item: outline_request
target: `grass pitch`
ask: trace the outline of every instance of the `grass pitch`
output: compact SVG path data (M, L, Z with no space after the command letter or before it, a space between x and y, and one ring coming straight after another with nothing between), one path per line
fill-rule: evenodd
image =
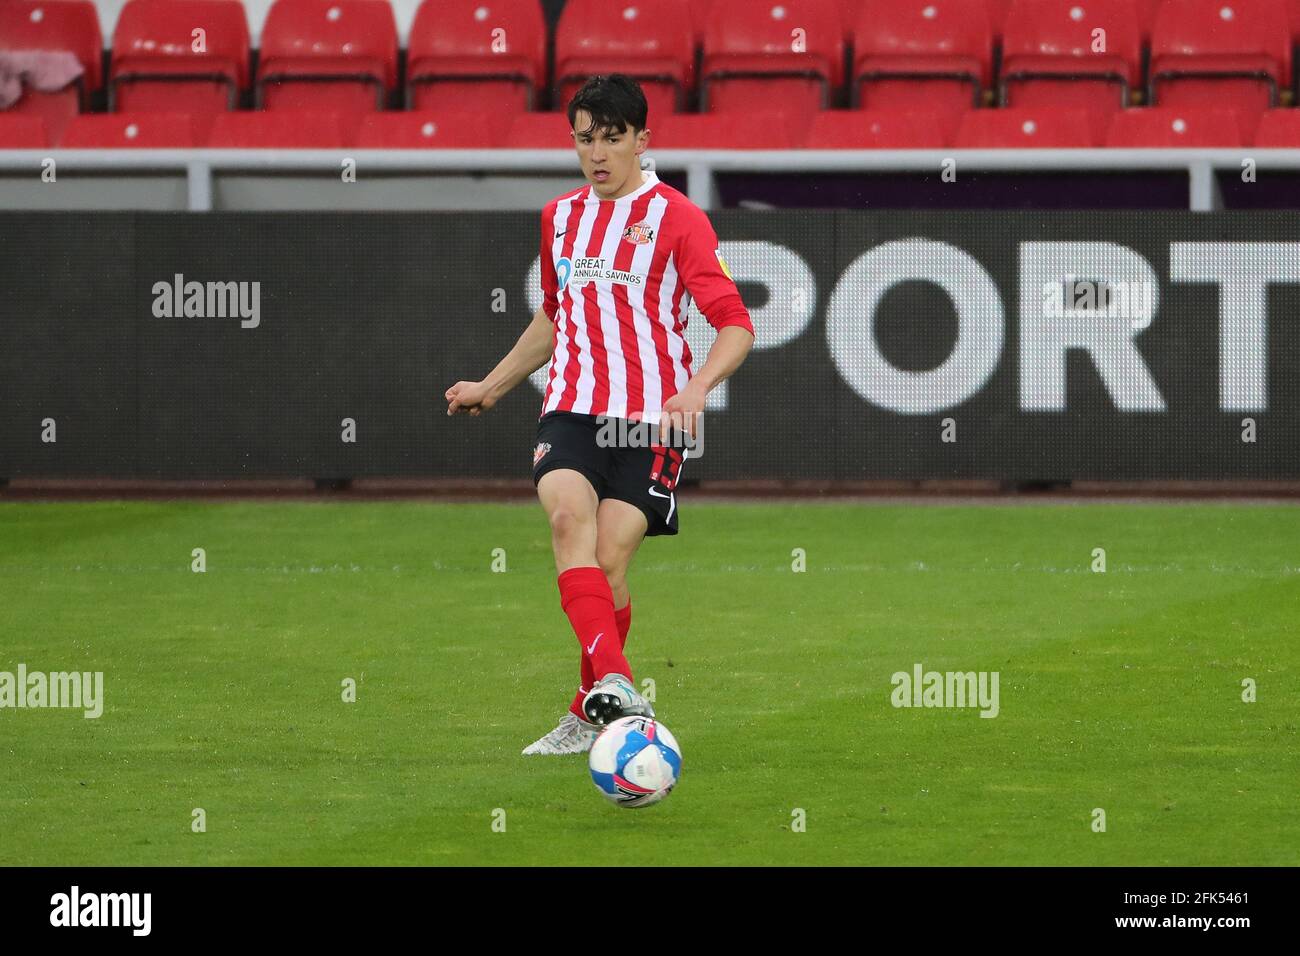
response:
M105 710L98 720L70 710L0 709L0 865L284 864L582 864L596 847L629 864L1300 864L1295 782L1300 778L1300 508L1276 505L710 505L687 500L679 538L647 540L630 574L634 611L629 650L638 678L655 680L659 715L683 744L685 770L677 791L657 807L628 812L605 803L588 780L585 758L521 758L520 749L556 723L576 685L578 646L559 608L545 517L535 505L202 503L0 504L0 671L104 671ZM891 674L925 670L999 672L999 716L984 720L975 709L895 709ZM207 572L191 572L192 549L205 548ZM1093 549L1105 548L1106 573L1092 572ZM344 679L357 681L357 702L342 701ZM491 571L494 548L505 549L506 572ZM206 833L191 832L194 809L205 811ZM806 551L806 572L792 571L793 549ZM1242 701L1244 679L1256 681L1257 701ZM1105 810L1106 832L1093 832L1094 809Z

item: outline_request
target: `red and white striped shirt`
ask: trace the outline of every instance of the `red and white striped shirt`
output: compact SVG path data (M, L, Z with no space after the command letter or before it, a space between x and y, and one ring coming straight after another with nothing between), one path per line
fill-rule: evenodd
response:
M691 376L691 352L685 340L686 311L692 299L714 328L737 325L753 331L751 319L722 261L717 236L706 214L679 191L659 181L653 172L646 169L642 186L617 200L601 200L587 185L550 201L541 214L541 280L546 314L555 325L555 341L541 413L560 411L657 421L663 402L682 389Z

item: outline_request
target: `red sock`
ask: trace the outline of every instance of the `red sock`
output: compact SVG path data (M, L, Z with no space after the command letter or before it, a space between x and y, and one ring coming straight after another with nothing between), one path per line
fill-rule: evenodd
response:
M615 618L618 629L620 640L620 646L625 649L628 634L630 629L631 617L631 604L629 598L629 602L624 608L615 610Z
M621 674L631 679L631 670L623 654L614 611L612 593L603 571L598 567L576 567L559 574L558 581L562 606L582 647L591 662L593 677L599 678L612 673Z
M582 710L582 704L587 692L591 689L595 681L595 677L590 659L584 646L581 651L580 676L581 683L569 710L581 719L586 720L585 715ZM630 602L624 608L615 610L615 618L619 635L621 648L625 648L631 620L631 606Z

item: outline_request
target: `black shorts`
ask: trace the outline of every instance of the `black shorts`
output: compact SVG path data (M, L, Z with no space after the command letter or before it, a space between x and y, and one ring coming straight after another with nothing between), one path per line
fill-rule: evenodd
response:
M535 486L547 472L560 468L576 470L588 478L600 500L608 498L625 501L641 509L648 521L647 536L678 534L678 505L676 489L687 453L678 435L669 446L646 444L635 448L632 442L607 441L615 435L618 420L555 410L544 415L538 422L537 441L534 451L533 479ZM645 435L648 427L641 429L630 428L629 436ZM605 440L597 440L603 430ZM657 440L657 425L652 432Z

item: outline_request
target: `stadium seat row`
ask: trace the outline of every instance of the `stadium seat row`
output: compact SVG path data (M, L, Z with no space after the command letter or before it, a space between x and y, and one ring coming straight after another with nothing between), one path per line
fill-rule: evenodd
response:
M554 40L555 70L547 71L548 39L538 0L425 0L415 17L403 69L392 10L386 0L277 0L269 10L258 52L251 52L245 14L239 0L129 0L118 21L106 71L101 64L98 18L87 0L0 0L0 54L66 51L78 60L82 78L62 89L26 92L10 110L43 117L49 137L61 141L64 124L90 104L90 94L106 88L108 111L218 114L246 105L265 110L366 115L398 104L414 111L479 111L496 117L536 109L553 88L561 105L590 74L622 69L643 81L655 118L698 104L708 114L780 109L804 116L831 107L935 113L949 139L956 137L963 114L983 104L1116 112L1140 100L1175 109L1211 106L1236 111L1252 126L1262 111L1292 102L1293 24L1300 32L1300 0L1008 0L617 0L568 0ZM994 22L1003 23L1001 46L994 45Z
M1300 148L1300 110L1281 109L1264 112L1256 130L1243 129L1233 111L1135 108L1107 115L1089 111L1025 108L969 111L952 139L937 114L863 111L822 111L802 123L789 124L787 114L685 115L667 117L652 126L652 148L846 149L1173 147L1222 148L1250 145L1262 148ZM386 149L505 148L536 149L571 147L563 113L521 113L505 128L479 113L375 113L362 117L334 113L242 112L205 117L171 113L92 114L75 117L58 144L48 140L39 118L0 114L0 140L12 148L247 148L363 148Z

